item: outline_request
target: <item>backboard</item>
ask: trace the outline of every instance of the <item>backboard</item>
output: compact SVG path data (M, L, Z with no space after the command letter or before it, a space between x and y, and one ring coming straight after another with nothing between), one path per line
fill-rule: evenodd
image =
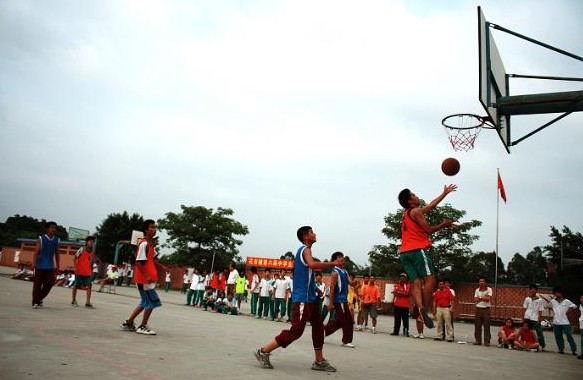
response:
M132 232L130 242L131 245L136 245L137 247L139 240L144 238L144 235L142 231L132 230Z
M511 143L510 132L510 116L501 114L495 106L501 97L505 97L509 95L509 88L508 78L498 50L494 40L492 36L489 24L486 20L481 8L482 7L478 7L478 29L479 51L479 99L490 118L493 125L495 126L499 136L506 150L509 152L509 147Z

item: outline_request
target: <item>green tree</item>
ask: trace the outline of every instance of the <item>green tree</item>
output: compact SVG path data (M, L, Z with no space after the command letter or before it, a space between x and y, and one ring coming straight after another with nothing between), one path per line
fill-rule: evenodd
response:
M468 260L472 253L470 246L480 237L469 232L474 228L479 226L483 223L478 220L471 220L466 222L456 222L456 227L443 229L431 235L433 246L428 251L436 267L438 273L449 276L455 282L461 281ZM403 270L399 257L399 249L401 241L401 228L404 210L401 209L394 213L390 213L384 218L385 226L381 231L388 239L388 244L375 246L369 253L369 261L372 267L371 273L376 276L382 276L397 277ZM447 203L435 208L426 214L426 219L430 225L438 224L445 219L450 219L454 221L459 221L466 215L466 211L456 209ZM422 201L422 206L426 204Z
M495 281L495 272L496 252L477 252L470 257L467 263L464 271L464 275L461 279L461 281L468 282L478 282L479 277L485 277L486 281L492 285ZM502 261L498 256L498 283L505 279L506 272Z
M20 245L17 239L20 238L24 238L35 239L46 232L45 225L47 221L45 219L39 220L30 216L16 214L16 215L7 218L5 222L0 224L0 246L13 247L19 247ZM62 226L58 225L56 236L63 240L67 240L67 230Z
M96 228L97 241L96 246L96 254L99 259L106 263L112 263L114 259L116 244L121 241L129 241L133 230L141 231L144 220L142 216L136 213L130 214L126 211L119 213L110 213ZM136 248L128 244L121 246L118 259L118 262L133 262L135 256Z
M563 226L561 230L551 225L551 234L550 232L551 243L544 248L549 262L557 266L556 274L548 276L548 281L551 286L559 286L564 288L566 298L577 299L583 292L583 283L580 278L583 278L583 235L579 232L573 232L568 226Z
M219 207L216 211L202 206L189 206L181 205L181 213L167 212L164 218L158 221L159 227L168 233L169 238L165 246L173 249L174 253L165 258L166 262L181 265L195 266L210 271L214 255L214 269L225 268L232 261L240 260L238 248L243 242L236 237L249 234L248 227L233 219L234 210Z

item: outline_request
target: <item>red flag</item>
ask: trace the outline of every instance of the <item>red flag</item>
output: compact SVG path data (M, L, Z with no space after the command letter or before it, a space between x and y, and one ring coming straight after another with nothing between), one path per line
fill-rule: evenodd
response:
M504 187L500 174L498 172L498 177L497 184L499 192L501 197L504 201L506 204L507 200L506 195Z

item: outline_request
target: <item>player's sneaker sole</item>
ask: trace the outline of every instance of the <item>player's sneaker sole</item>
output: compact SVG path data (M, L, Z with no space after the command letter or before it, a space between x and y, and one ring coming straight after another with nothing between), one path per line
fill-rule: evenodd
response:
M433 320L430 317L426 309L424 308L420 308L420 310L419 310L423 320L423 324L424 323L426 327L430 328L430 329L435 327Z
M262 368L268 369L272 369L274 368L272 364L270 362L270 355L267 353L262 353L260 348L254 351L254 355L257 360Z

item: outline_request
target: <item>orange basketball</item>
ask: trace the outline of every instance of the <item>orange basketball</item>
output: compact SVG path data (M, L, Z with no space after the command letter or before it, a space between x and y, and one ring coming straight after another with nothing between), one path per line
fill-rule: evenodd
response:
M460 164L458 160L450 157L451 158L446 158L442 163L441 167L442 171L445 175L452 176L456 175L459 172L460 168Z

